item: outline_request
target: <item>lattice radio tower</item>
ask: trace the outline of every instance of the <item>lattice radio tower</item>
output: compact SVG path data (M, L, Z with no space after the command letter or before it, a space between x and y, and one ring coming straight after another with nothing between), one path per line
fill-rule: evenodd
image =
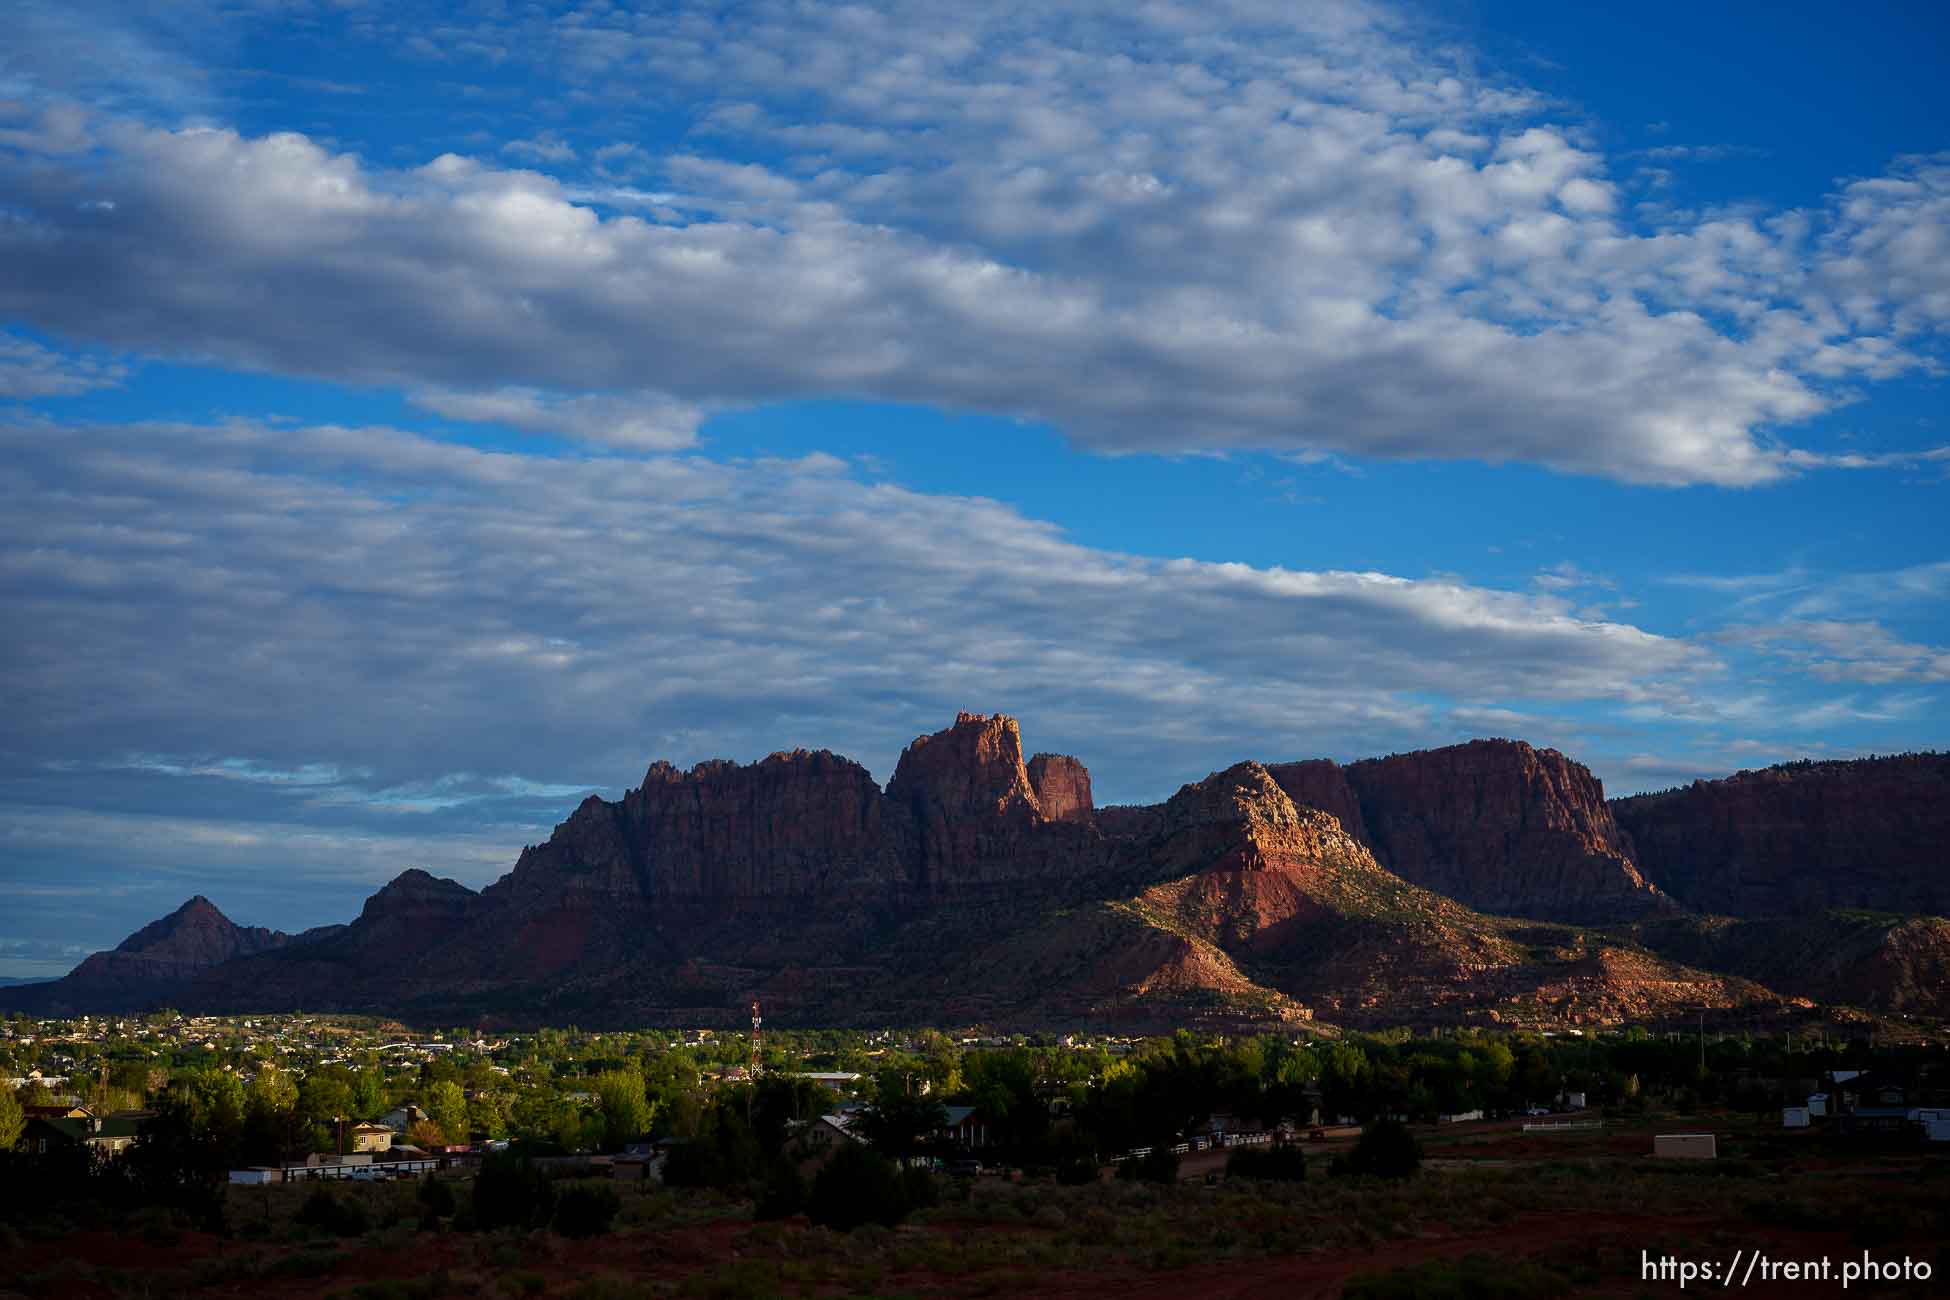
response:
M752 1080L756 1081L761 1071L761 1029L762 1021L759 1002L755 998L751 1004L752 1029L749 1073Z

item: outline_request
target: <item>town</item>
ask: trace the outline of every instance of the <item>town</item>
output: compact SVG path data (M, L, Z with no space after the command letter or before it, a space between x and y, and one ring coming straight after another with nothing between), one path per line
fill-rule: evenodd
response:
M1715 1164L1738 1181L1769 1160L1799 1168L1846 1154L1939 1174L1950 1170L1950 1046L1923 1033L1906 1040L1582 1032L1122 1037L1097 1034L996 1035L973 1030L769 1031L754 1010L752 1029L488 1032L329 1016L188 1017L167 1010L135 1017L5 1021L0 1040L0 1145L6 1145L5 1223L48 1244L132 1214L166 1240L255 1241L263 1268L316 1240L397 1240L401 1234L527 1232L552 1241L627 1236L650 1205L672 1231L726 1218L831 1232L997 1213L1026 1202L1050 1224L1088 1211L1093 1196L1245 1196L1291 1221L1261 1247L1291 1247L1306 1216L1272 1187L1371 1197L1386 1185L1495 1179L1506 1203L1559 1196L1566 1160L1600 1161L1630 1172L1601 1195L1625 1195L1656 1170Z

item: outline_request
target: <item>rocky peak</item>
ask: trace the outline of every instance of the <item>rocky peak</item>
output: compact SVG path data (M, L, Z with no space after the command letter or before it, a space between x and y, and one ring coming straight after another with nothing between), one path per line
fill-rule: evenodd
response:
M403 872L367 899L362 912L362 920L372 920L386 915L440 913L458 914L465 911L478 897L474 891L452 879L436 877L423 869L413 867Z
M889 797L917 808L936 810L949 816L1003 817L1019 809L1037 811L1036 799L1023 759L1019 726L1015 717L960 712L951 728L917 738L903 752L887 789Z
M1293 825L1299 820L1298 810L1265 766L1249 759L1183 788L1165 804L1165 826L1168 832L1205 825L1244 826L1254 829Z
M1296 807L1267 768L1250 759L1181 789L1163 808L1161 848L1153 861L1177 870L1261 870L1277 864L1342 857L1355 844L1333 816L1314 808Z
M1094 812L1090 776L1083 764L1075 757L1039 752L1027 763L1027 776L1043 818L1052 821L1091 821Z
M1267 771L1296 805L1315 808L1332 815L1349 835L1366 846L1370 844L1359 802L1340 765L1329 758L1267 765Z
M237 926L206 897L198 893L172 913L136 931L113 951L190 966L212 965L238 955L256 952L282 944L289 936L265 928Z
M591 797L543 844L526 850L512 875L489 891L498 896L525 893L552 897L570 879L579 905L620 917L654 899L742 899L799 896L900 879L899 850L908 837L902 825L886 825L886 801L865 767L828 750L775 752L750 765L716 758L683 770L663 760L650 765L641 786L614 803Z
M1485 911L1577 922L1617 921L1671 905L1642 875L1630 857L1630 840L1619 831L1594 774L1554 749L1537 749L1524 742L1498 739L1361 761L1342 770L1359 803L1365 832L1382 864L1401 877Z
M951 727L916 739L903 751L887 790L888 799L911 819L917 841L913 879L925 891L974 882L1013 873L1001 860L1009 856L1026 834L1044 820L1025 766L1017 720L1005 715L984 715L962 712Z

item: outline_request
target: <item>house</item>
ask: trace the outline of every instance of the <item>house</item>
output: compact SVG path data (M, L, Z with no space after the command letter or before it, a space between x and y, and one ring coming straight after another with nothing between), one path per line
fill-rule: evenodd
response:
M392 1148L395 1131L384 1124L362 1123L352 1127L348 1132L347 1136L351 1151L357 1153L384 1153Z
M380 1117L378 1123L397 1134L404 1134L416 1123L427 1120L429 1116L423 1109L411 1102L388 1112Z
M43 1154L70 1146L85 1146L99 1153L114 1156L125 1152L139 1136L144 1119L131 1116L90 1117L84 1119L35 1117L27 1120L22 1133L22 1147L30 1153Z
M976 1107L966 1106L945 1106L946 1122L935 1134L936 1139L970 1150L986 1147L989 1141L989 1129L986 1119Z
M1872 1072L1835 1071L1833 1075L1837 1092L1836 1128L1839 1133L1850 1136L1898 1137L1913 1131L1916 1125L1911 1116L1913 1105L1910 1088L1901 1080Z

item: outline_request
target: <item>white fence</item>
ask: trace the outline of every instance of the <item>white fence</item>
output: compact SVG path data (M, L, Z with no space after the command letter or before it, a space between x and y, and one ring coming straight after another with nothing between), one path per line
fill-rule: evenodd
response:
M1591 1131L1600 1130L1605 1127L1605 1120L1579 1120L1577 1121L1551 1121L1527 1122L1522 1125L1522 1131L1526 1133L1549 1133Z
M1271 1144L1275 1135L1267 1131L1250 1133L1234 1133L1195 1137L1185 1142L1175 1144L1169 1149L1175 1154L1186 1155L1197 1151ZM1119 1160L1139 1159L1152 1154L1154 1148L1149 1146L1130 1149Z

